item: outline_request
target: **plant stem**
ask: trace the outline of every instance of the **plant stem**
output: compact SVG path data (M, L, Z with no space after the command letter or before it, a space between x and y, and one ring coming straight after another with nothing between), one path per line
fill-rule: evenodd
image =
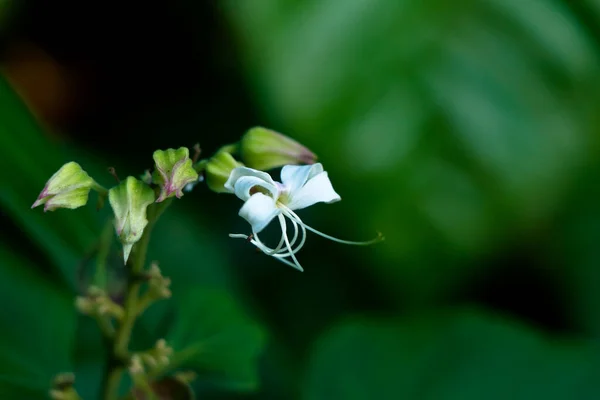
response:
M171 202L172 198L160 203L154 203L148 207L147 211L148 215L148 223L140 240L135 244L133 258L131 265L130 275L130 279L124 305L124 317L116 332L112 350L111 361L108 366L107 378L105 383L103 400L112 400L117 399L119 386L122 377L122 373L124 369L122 363L129 359L129 354L128 347L136 317L138 316L138 304L139 290L141 285L140 280L136 278L144 269L152 229L159 217Z
M107 196L108 194L108 189L99 184L95 181L92 184L91 189L94 190L103 196Z

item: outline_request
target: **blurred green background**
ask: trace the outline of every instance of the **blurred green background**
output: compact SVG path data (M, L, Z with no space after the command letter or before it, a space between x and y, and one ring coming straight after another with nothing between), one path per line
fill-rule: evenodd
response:
M173 280L173 300L152 307L136 328L133 346L148 347L158 337L205 346L189 366L201 374L194 386L201 399L600 399L600 124L600 3L595 0L331 0L175 1L152 4L31 0L13 3L0 1L0 208L0 399L43 399L54 374L74 370L78 389L85 399L97 399L106 356L93 320L76 315L72 302L94 273L94 243L111 211L95 212L93 203L84 209L46 213L29 209L48 178L65 162L75 160L102 184L113 184L106 168L113 165L122 177L151 167L154 149L201 144L205 156L238 138L251 126L264 125L297 139L318 154L343 202L302 210L304 222L335 236L365 241L381 230L387 241L365 249L343 246L312 235L298 257L306 271L300 274L227 235L248 230L247 223L237 216L240 200L199 187L174 205L157 225L149 254ZM115 243L112 279L118 296L121 270Z

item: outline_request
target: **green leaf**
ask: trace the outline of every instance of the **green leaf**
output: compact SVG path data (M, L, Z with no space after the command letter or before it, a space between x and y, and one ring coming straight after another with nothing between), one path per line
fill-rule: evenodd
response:
M96 320L87 316L79 315L77 322L77 329L73 354L73 372L76 378L75 384L75 388L83 400L96 400L100 399L102 392L102 384L103 376L109 356L109 349L99 330Z
M600 397L600 388L595 377L600 371L599 348L589 343L550 338L512 321L472 311L463 311L447 315L404 321L380 319L353 319L340 324L325 335L315 348L311 358L303 398L308 400L331 399L357 400L362 399L446 400L507 399L590 399Z
M75 332L75 311L72 297L68 291L59 288L48 279L35 274L36 269L25 259L13 253L0 244L0 303L4 305L0 314L0 324L2 331L0 346L0 393L9 386L13 389L24 389L22 396L16 397L12 396L3 398L33 398L25 395L29 390L38 389L45 392L49 389L53 376L59 373L70 371L72 367L70 359Z
M175 363L182 366L196 369L209 379L209 383L233 390L244 391L254 390L258 387L257 361L264 344L264 335L261 327L249 319L229 295L223 291L200 288L193 288L180 302L172 331L168 337L168 342L175 350Z
M0 376L0 398L5 399L37 399L46 398L50 387L50 385L43 385L45 386L33 384L25 378L14 376Z
M556 265L564 265L565 268L556 269L564 289L562 295L564 303L568 308L567 312L577 328L593 336L600 334L600 271L600 253L598 249L600 234L600 188L597 184L600 173L600 162L596 161L592 164L588 165L584 173L576 182L571 196L567 202L568 206L557 219L557 229L551 229L551 237L543 252Z
M60 210L53 212L44 213L39 209L31 210L30 207L44 187L45 183L62 165L71 160L59 151L57 146L45 136L33 116L9 86L4 77L0 76L0 170L10 183L4 182L0 191L0 206L31 239L35 241L72 286L75 287L76 267L99 233L99 227L93 205L77 210ZM87 164L81 163L85 170L89 170Z

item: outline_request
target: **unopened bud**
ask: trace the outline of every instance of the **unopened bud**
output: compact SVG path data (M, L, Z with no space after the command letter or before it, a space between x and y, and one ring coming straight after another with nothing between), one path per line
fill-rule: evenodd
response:
M53 382L53 388L49 391L49 395L52 400L81 400L77 392L73 386L75 381L75 376L71 373L63 373L56 376Z
M180 199L183 195L183 190L187 184L194 182L198 180L198 175L192 165L192 161L189 157L189 151L185 146L178 149L156 150L153 155L156 168L153 177L153 182L159 185L161 190L160 194L155 202L161 202L170 197L175 196Z
M217 193L228 192L224 185L227 181L232 170L237 167L244 166L240 162L236 161L234 157L227 151L220 150L207 162L204 172L207 186L213 191Z
M144 373L144 369L143 365L142 360L139 355L136 354L131 357L130 363L128 368L131 375L139 375Z
M122 306L116 303L102 290L92 285L88 290L87 296L78 296L75 301L75 305L78 311L85 315L97 317L112 317L121 320L124 315L124 310Z
M90 315L94 312L95 308L94 302L90 299L86 297L82 297L80 296L76 298L75 305L78 311L83 314L86 315Z
M271 130L261 127L254 127L247 131L241 139L239 151L242 162L247 166L251 168L264 171L280 167L286 165L311 164L315 163L317 158L309 149L296 141L286 136Z

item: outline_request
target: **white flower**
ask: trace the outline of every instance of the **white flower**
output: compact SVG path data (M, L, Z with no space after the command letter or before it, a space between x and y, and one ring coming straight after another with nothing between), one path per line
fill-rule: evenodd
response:
M361 245L368 245L383 239L380 237L367 242L356 242L341 240L318 231L304 224L293 210L302 209L319 202L330 203L342 200L333 188L327 174L320 163L304 166L286 165L281 170L281 183L273 180L270 175L264 172L245 167L238 167L233 169L224 187L245 202L238 214L248 221L252 227L252 235L238 234L230 234L230 237L247 239L263 252L299 270L303 271L295 255L304 245L306 238L306 229L328 239L346 244ZM268 247L259 239L258 235L274 218L278 218L282 230L282 234L279 244L274 248ZM288 239L286 216L292 224L294 233L292 239ZM292 261L287 260L288 256Z

